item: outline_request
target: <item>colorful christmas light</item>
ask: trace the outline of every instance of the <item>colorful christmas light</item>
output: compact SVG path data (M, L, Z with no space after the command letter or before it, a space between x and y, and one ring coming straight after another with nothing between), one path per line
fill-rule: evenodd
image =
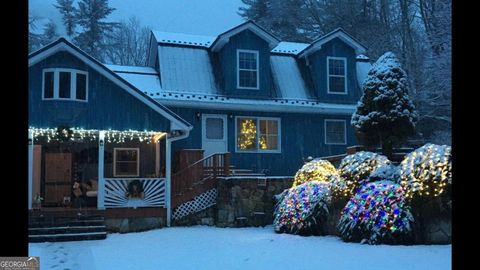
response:
M410 207L407 203L404 190L400 185L388 180L383 180L364 184L361 188L349 201L343 210L337 227L342 237L345 241L361 242L366 242L370 244L389 243L399 243L411 241L411 224L413 221L413 216L410 211Z
M274 216L274 227L276 232L283 233L300 234L304 235L313 234L319 234L320 231L319 227L321 221L325 219L328 214L328 208L327 206L330 202L328 183L316 181L311 181L291 188L280 196L281 200L276 205Z

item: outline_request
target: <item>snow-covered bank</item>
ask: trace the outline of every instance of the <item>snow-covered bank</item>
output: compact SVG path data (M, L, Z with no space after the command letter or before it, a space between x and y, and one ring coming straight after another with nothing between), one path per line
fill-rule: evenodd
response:
M50 243L30 243L29 256L40 256L41 269L143 269L193 269L197 270L208 269L276 269L383 269L434 270L451 269L451 245L388 246L384 245L373 246L342 242L339 238L331 236L321 237L306 237L283 234L275 234L271 225L264 228L221 228L202 226L174 227L138 233L122 234L109 234L106 240Z

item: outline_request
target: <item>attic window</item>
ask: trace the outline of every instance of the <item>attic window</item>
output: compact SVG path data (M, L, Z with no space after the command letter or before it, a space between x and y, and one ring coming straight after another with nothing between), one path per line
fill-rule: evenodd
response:
M328 78L327 85L327 90L329 94L347 94L347 87L346 76L347 72L346 65L346 58L342 57L327 57L327 66L328 64L327 73Z
M237 52L237 89L259 89L259 69L258 71L259 60L258 55L259 57L258 51L248 50L242 50L238 49Z
M87 101L88 96L87 85L87 72L73 69L58 68L43 69L43 99L46 100L52 99L53 100L64 100Z

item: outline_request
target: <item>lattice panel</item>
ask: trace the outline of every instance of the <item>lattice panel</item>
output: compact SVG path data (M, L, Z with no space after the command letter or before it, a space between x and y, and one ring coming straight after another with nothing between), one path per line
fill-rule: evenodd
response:
M182 204L177 207L174 211L172 216L174 220L179 219L191 214L196 213L216 204L217 194L217 190L218 189L214 188L197 196L192 200Z
M165 179L154 178L126 179L121 179L112 178L108 179L105 179L105 207L108 208L135 207L165 207ZM128 190L128 184L134 180L138 180L142 183L144 191L144 198L130 198L126 197L126 193Z

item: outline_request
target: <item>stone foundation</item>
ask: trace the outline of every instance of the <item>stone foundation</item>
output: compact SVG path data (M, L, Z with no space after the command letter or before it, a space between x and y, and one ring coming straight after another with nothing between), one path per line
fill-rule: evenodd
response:
M234 227L257 226L263 226L273 223L273 214L275 203L274 195L281 193L285 189L290 188L293 182L293 177L229 177L218 180L218 195L216 208L215 225L219 227Z

